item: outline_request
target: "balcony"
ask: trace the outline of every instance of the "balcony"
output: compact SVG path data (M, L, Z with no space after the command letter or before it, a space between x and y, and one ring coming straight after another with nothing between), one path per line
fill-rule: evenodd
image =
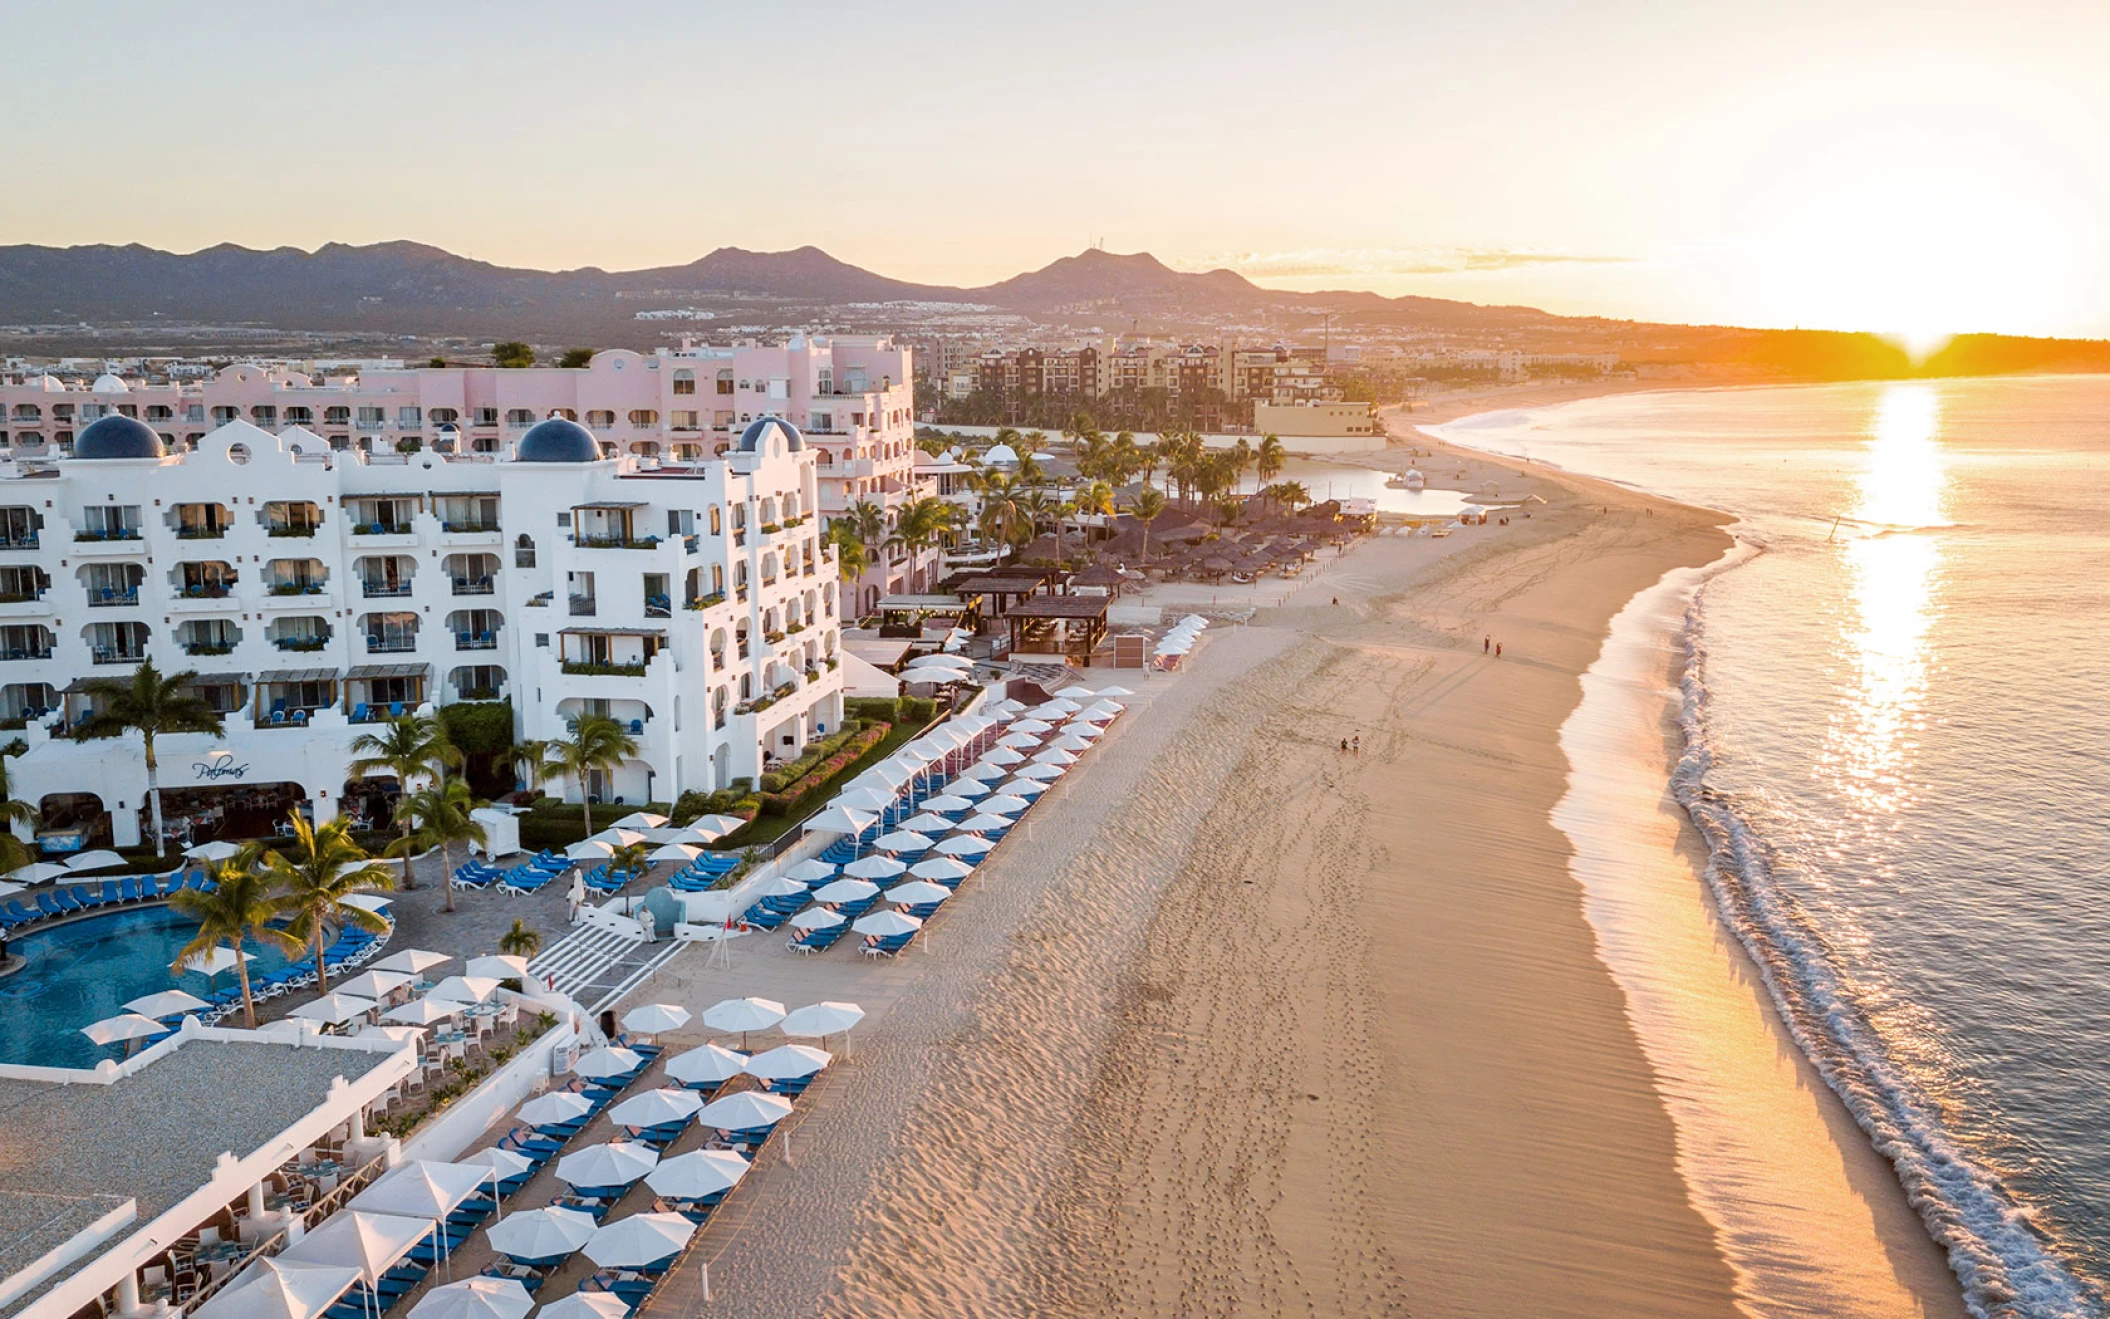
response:
M232 642L196 642L185 644L183 648L187 655L197 657L221 656L231 654L235 648Z
M181 599L192 600L225 599L233 594L233 582L210 582L187 585L180 590Z
M328 639L324 637L310 636L280 637L272 642L279 651L299 653L318 652L327 647Z
M385 654L408 653L416 650L416 637L410 636L367 635L366 640L366 649L368 654Z
M92 652L92 662L97 665L139 664L147 658L147 652L143 650L132 650L96 647Z
M451 579L451 591L454 596L490 595L495 593L495 584L493 578L463 579Z
M362 597L367 598L396 598L407 597L412 594L412 585L407 582L388 583L384 582L362 582Z
M311 538L317 534L317 525L294 525L272 526L267 529L267 536L274 539L297 538Z
M178 528L176 533L179 540L217 540L225 537L227 530L224 526L184 526Z
M0 650L0 662L31 660L48 660L54 655L50 646L40 648L32 647L17 647Z
M643 662L623 664L578 660L566 660L560 666L566 675L588 676L644 677L648 666Z
M412 526L405 524L376 522L353 524L352 535L359 536L412 535L414 530Z
M490 632L474 633L456 633L456 651L487 651L496 650L498 645L495 633Z
M659 537L636 538L615 536L575 536L572 543L580 549L616 549L649 550L657 549L661 542Z
M574 596L569 598L569 615L575 617L588 617L595 616L597 612L597 603L595 597L587 596Z
M448 534L477 534L498 532L501 526L495 521L443 521L441 525L442 531Z
M125 590L118 590L113 588L89 589L88 605L92 608L137 606L139 602L139 590L135 587Z
M689 610L698 611L710 608L725 602L726 597L724 592L720 591L686 602L685 608Z
M276 597L311 596L323 594L326 588L325 583L316 581L282 582L270 584L269 595Z
M40 548L40 539L37 533L32 533L13 535L0 535L0 550L34 550Z

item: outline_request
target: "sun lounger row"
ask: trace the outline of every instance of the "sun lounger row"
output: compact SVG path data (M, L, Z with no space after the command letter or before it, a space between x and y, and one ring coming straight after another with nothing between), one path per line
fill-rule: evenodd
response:
M179 888L188 887L210 890L214 882L201 870L183 868L166 877L152 875L130 876L63 886L19 895L0 905L0 933L10 933L48 919L71 916L98 909L161 902Z

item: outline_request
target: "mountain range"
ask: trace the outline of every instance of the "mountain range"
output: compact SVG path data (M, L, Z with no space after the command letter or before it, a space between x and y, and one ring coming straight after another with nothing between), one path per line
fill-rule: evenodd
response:
M502 267L410 241L359 246L331 243L311 252L292 247L258 250L224 244L183 255L141 246L0 246L0 326L122 321L253 324L283 329L495 334L509 337L576 336L634 320L635 312L659 307L757 300L825 306L908 301L989 306L1034 317L1073 313L1163 317L1257 314L1296 308L1376 313L1457 327L1557 320L1533 309L1488 307L1430 298L1389 299L1365 292L1289 293L1260 288L1231 270L1181 273L1148 254L1119 255L1092 249L988 286L961 288L896 280L847 263L811 246L774 253L724 247L686 265L617 272L588 268L558 272Z

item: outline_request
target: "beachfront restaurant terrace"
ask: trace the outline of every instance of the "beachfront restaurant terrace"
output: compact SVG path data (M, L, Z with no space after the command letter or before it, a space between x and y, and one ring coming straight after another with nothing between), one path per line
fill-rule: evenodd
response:
M167 1301L167 1313L193 1308L239 1272L250 1257L281 1246L295 1215L326 1216L332 1193L301 1172L329 1164L328 1181L343 1194L378 1171L386 1143L367 1134L366 1117L417 1065L414 1049L387 1040L302 1036L297 1043L259 1033L193 1025L121 1064L110 1060L93 1071L12 1065L0 1067L0 1319L70 1319L85 1314L146 1315Z
M1073 663L1084 667L1106 634L1109 598L1102 595L1044 595L1018 601L1006 614L1011 630L1011 656L1031 654L1059 655Z

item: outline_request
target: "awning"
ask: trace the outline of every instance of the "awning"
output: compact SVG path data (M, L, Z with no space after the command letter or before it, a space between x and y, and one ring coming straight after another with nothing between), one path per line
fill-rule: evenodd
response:
M256 680L260 683L294 683L303 682L336 681L340 674L333 668L310 669L269 671L259 673Z
M1033 597L1022 601L1009 611L1009 617L1016 618L1087 619L1104 617L1110 601L1103 596L1052 595Z
M422 500L427 497L425 492L394 492L366 493L345 493L340 497L346 501L385 500Z
M422 663L395 663L357 666L350 669L346 676L350 680L366 680L405 677L426 678L429 673L429 665Z
M610 510L629 510L648 506L647 501L595 501L572 505L573 509Z
M944 612L957 612L966 602L957 597L949 595L888 595L880 599L877 606L881 611L894 610L912 610L917 609Z
M101 679L95 678L78 678L74 680L61 690L61 695L74 695L85 694L88 690L90 685L99 681L112 681L113 679L106 677Z
M636 636L665 637L665 629L636 627L605 628L599 627L569 627L560 630L560 635L569 636L590 636L623 637Z
M239 685L247 681L247 674L240 672L226 672L222 673L198 673L192 680L190 685L200 687Z

